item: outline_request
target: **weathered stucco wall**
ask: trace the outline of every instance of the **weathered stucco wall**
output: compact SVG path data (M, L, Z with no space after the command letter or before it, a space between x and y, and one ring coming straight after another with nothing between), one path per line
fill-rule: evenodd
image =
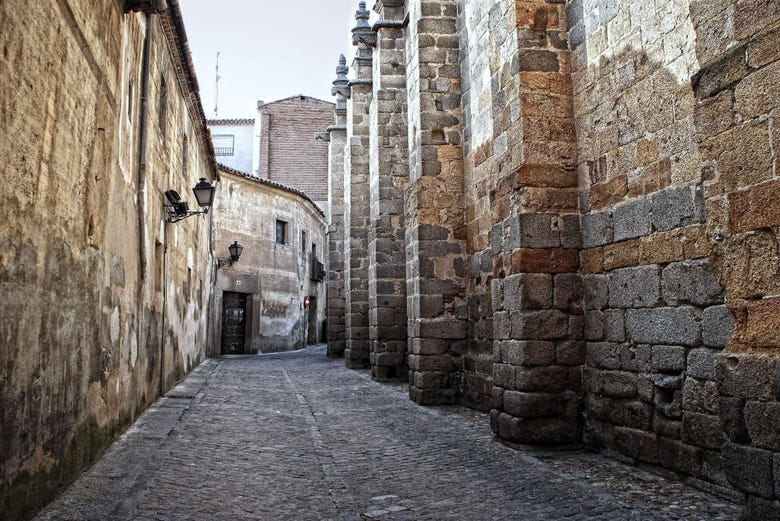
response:
M216 119L207 121L215 144L215 152L218 160L221 164L248 174L253 174L253 165L256 160L255 156L259 154L259 148L255 151L255 146L259 141L255 135L256 124L254 119ZM230 142L232 136L233 150L220 150L221 146ZM219 136L223 136L220 140Z
M247 340L246 353L271 352L294 349L323 340L322 327L326 312L325 282L312 280L312 259L315 255L324 265L326 244L325 217L313 203L302 196L280 186L233 171L222 169L214 211L214 256L225 258L229 256L228 247L236 240L245 247L239 262L221 268L217 275L218 295L223 290L252 294L256 304L247 329L253 333ZM220 305L215 305L213 355L220 355L219 323L222 310ZM286 244L276 243L276 220L287 222ZM308 333L309 313L316 314L316 338L310 339ZM305 309L304 297L308 297L312 307ZM243 281L238 286L230 281Z
M147 404L204 358L207 335L206 307L210 296L208 220L195 218L176 225L164 225L163 190L173 188L186 195L199 177L213 177L205 145L198 136L202 116L183 95L188 86L175 72L181 57L170 53L178 45L170 13L152 16L149 121L146 174L139 184L138 142L141 105L143 38L148 28L143 14L124 14L118 2L83 2L75 0L55 0L32 3L12 1L0 4L1 37L0 117L2 172L7 181L0 210L0 283L4 296L0 301L0 422L0 509L5 519L25 518L97 456ZM160 73L164 74L169 93L164 103L159 103ZM184 135L188 136L186 169L182 160ZM158 110L164 106L165 116L158 118Z

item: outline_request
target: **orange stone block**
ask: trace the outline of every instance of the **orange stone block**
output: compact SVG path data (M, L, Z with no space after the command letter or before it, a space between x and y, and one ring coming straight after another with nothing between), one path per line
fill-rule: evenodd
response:
M543 188L525 187L520 190L520 195L519 202L522 210L526 211L549 212L560 212L573 213L578 211L579 199L579 195L577 189L565 188Z
M560 165L552 164L524 164L515 174L515 188L528 187L553 188L576 188L578 184L576 169L571 168L567 168Z
M520 273L564 273L577 272L579 267L579 252L575 249L562 249L558 248L548 249L536 249L525 248L514 251L511 255L511 273L515 274Z
M603 256L604 270L609 271L620 268L635 266L641 265L640 245L638 239L637 239L606 245L603 251Z
M603 247L597 247L581 251L581 269L583 274L591 274L604 272L604 262Z
M437 152L439 161L458 161L463 159L463 147L454 145L443 145L439 146Z
M757 301L749 302L747 306L747 321L739 336L739 341L752 349L767 349L780 350L780 296Z
M671 185L671 164L670 159L666 158L646 168L639 177L637 182L630 184L628 190L628 197L631 198L656 192Z
M729 216L732 232L737 233L780 225L780 185L780 181L774 180L754 186L747 191L731 193L728 195L729 205Z
M545 31L549 29L560 29L561 17L559 13L558 6L538 2L518 1L516 4L516 19L518 28L528 28L537 31Z
M603 182L592 185L591 190L591 195L592 205L594 209L602 209L608 206L611 206L623 201L628 192L627 175L623 174L607 180Z

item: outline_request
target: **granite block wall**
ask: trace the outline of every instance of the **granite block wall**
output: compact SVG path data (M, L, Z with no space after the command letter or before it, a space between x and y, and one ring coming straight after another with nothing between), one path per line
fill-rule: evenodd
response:
M624 459L655 464L746 495L749 519L774 519L778 511L776 422L778 418L778 215L775 202L780 135L776 124L780 10L772 0L548 0L411 0L403 2L405 53L394 55L391 67L405 70L408 184L403 196L410 394L419 404L459 403L490 412L491 426L499 438L526 443L587 445ZM377 234L369 268L369 287L380 288L383 263ZM372 171L381 172L404 161L397 145L392 156L372 155ZM398 207L382 201L381 183L374 185L378 200L393 210L372 209L377 232L384 216L394 218ZM375 127L382 110L397 102L375 95ZM378 13L388 5L400 9L401 2L377 1ZM389 129L371 129L378 145ZM375 29L381 40L384 29L380 20Z

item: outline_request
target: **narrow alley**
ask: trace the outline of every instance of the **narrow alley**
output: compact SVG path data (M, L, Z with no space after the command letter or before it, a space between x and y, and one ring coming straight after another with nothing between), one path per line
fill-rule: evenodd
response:
M326 358L324 344L301 351L259 356L232 356L206 360L186 380L155 403L76 483L38 515L38 520L305 520L579 520L737 520L743 507L687 486L672 476L664 476L589 453L514 449L495 441L483 414L459 407L419 407L409 400L404 387L371 382L367 372L347 370L342 362Z

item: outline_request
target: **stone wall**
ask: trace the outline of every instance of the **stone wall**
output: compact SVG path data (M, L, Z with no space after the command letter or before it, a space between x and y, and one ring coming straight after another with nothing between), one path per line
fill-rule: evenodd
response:
M33 3L11 1L0 4L2 32L0 128L5 137L0 143L6 187L0 209L3 224L0 241L0 393L0 509L5 520L26 518L71 481L151 402L203 359L208 341L206 316L211 294L211 258L208 233L209 217L194 217L176 224L165 224L163 191L174 188L195 207L190 189L201 176L211 181L217 173L185 48L177 1L169 1L170 9L160 14L124 13L119 2L52 0ZM149 85L143 81L144 35L149 34ZM141 150L140 122L146 109L148 119L146 147ZM148 106L143 105L143 94L148 89Z
M313 271L312 259L325 262L325 217L321 210L301 192L220 166L220 180L215 201L213 234L215 257L229 258L228 247L236 240L245 248L238 262L228 264L217 270L212 351L211 356L221 355L222 293L226 291L246 294L248 298L245 344L241 353L264 353L291 350L323 341L322 329L326 305L325 283ZM276 227L277 219L286 223L285 244L277 244ZM305 307L306 296L310 307Z
M727 346L708 366L717 391L717 401L711 407L719 418L722 467L726 482L748 495L748 518L753 519L775 519L780 517L780 402L780 331L778 232L777 204L780 139L777 117L780 100L777 87L780 81L780 6L775 1L719 1L715 7L700 1L691 1L690 12L696 35L696 55L701 66L692 81L695 96L693 140L698 148L707 219L706 228L712 244L708 259L716 278L723 288L728 313L733 319L734 334L729 338L725 331L719 340Z
M747 495L751 520L777 517L778 327L778 214L774 200L778 161L777 105L779 8L772 0L696 1L685 0L409 1L404 2L405 57L398 53L385 68L383 35L390 33L382 20L376 23L374 98L370 104L372 231L393 220L398 204L404 204L410 397L422 404L457 402L491 412L491 427L500 438L523 443L585 444L627 460L656 464ZM372 234L367 287L379 289L395 243L382 244ZM381 145L395 139L399 126L381 124L406 110L408 146L383 157ZM382 191L382 174L402 163L409 168L406 191ZM376 84L405 69L406 108ZM396 338L376 328L371 345ZM382 13L400 2L377 1L375 11ZM376 378L385 370L370 360ZM392 42L399 49L400 29Z

